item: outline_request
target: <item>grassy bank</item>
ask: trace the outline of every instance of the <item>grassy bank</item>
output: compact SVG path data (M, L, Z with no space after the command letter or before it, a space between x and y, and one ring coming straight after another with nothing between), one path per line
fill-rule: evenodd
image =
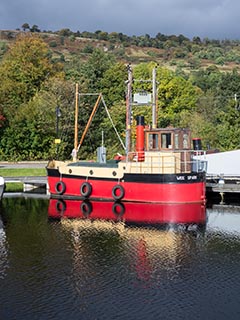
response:
M46 169L44 168L1 168L0 171L0 176L7 177L15 177L34 176L46 176ZM6 183L6 192L22 192L23 190L23 183L19 183L21 182L17 183Z
M23 183L6 183L6 187L5 192L23 192Z
M46 176L46 169L44 168L6 168L0 168L0 176L7 177L14 177L31 176Z

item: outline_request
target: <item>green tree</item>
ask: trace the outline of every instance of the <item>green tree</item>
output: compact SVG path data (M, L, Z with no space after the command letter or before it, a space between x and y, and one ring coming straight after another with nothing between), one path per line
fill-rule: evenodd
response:
M60 36L67 37L73 34L73 32L68 28L64 28L66 29L62 29L58 31L58 33Z
M103 52L103 51L99 49L95 49L91 55L86 63L82 64L81 72L84 77L89 80L89 89L88 87L89 92L98 92L101 88L101 84L100 82L104 76L104 73L115 63L115 59L113 55L107 54Z
M180 127L187 127L191 129L192 135L193 137L197 137L202 139L202 143L204 150L208 144L212 148L219 148L218 141L217 126L218 122L217 118L218 110L218 106L213 94L209 93L207 94L201 94L198 99L196 103L196 107L191 110L185 110L181 112L180 119Z
M210 66L204 70L205 69L200 69L197 71L192 72L189 79L192 83L200 88L206 93L210 90L211 91L216 90L220 81L221 81L222 74L217 67L217 66L212 65L214 66Z
M104 99L107 104L107 105L111 107L114 103L118 103L125 99L125 96L126 86L125 82L127 78L127 69L125 64L121 63L116 63L111 67L107 70L105 72L103 77L101 81L101 91L104 97Z
M10 49L5 55L0 65L1 84L0 91L0 106L2 106L4 114L7 116L8 121L12 120L18 107L23 103L27 103L36 93L40 88L41 84L52 75L60 71L60 65L54 67L49 58L49 50L46 44L39 37L28 35L21 35Z
M224 151L238 149L236 148L240 148L240 123L239 110L235 108L235 104L234 103L227 105L227 109L226 112L221 111L218 115L219 125L218 123L217 129L218 145L219 149Z
M34 24L30 29L31 32L40 32L41 31L38 26Z
M158 117L160 126L167 126L169 125L178 126L180 122L181 117L181 113L187 110L194 110L199 95L201 90L195 86L193 86L191 82L180 76L178 76L171 71L165 68L157 67L156 71L156 75L158 96ZM152 76L152 70L155 65L156 68L156 64L152 63L146 64L142 63L134 68L134 79L136 79L134 86L134 91L146 91L150 93L152 92L152 84L151 80ZM142 79L142 82L138 81Z
M200 93L200 89L192 85L191 82L181 77L175 76L169 81L163 85L160 84L159 89L161 96L160 104L161 108L159 114L160 118L162 117L168 125L178 126L180 121L181 115L182 112L186 112L186 109L190 111L195 109L196 105L197 99Z
M59 120L59 136L61 139L61 143L58 149L60 156L65 159L68 158L73 147L74 119L74 84L61 78L52 78L45 82L40 91L30 101L19 106L18 111L8 128L3 132L0 144L0 148L2 152L1 156L1 160L5 160L9 159L16 160L25 160L48 159L52 157L56 157L56 146L54 141L57 136L56 127L56 106L60 107L61 113Z
M22 26L23 31L26 31L27 29L30 30L30 27L28 23L24 23Z

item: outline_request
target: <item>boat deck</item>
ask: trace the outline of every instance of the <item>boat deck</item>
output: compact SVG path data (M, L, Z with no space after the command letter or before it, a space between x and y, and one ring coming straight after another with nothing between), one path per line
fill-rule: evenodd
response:
M70 164L66 165L68 166L81 167L93 167L110 168L117 168L118 166L119 160L110 160L105 163L101 163L92 161L80 161L74 162Z

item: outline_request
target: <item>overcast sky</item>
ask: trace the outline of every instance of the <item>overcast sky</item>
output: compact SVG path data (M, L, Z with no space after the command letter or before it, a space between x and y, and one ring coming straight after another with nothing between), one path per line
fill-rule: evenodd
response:
M60 0L1 0L0 5L0 30L21 28L23 23L28 23L31 27L34 23L42 30L47 30L56 31L64 28L68 28L73 31L88 31L93 32L100 30L109 32L121 32L128 35L142 35L149 34L154 37L159 32L166 35L176 35L183 34L191 39L195 36L199 36L203 38L207 37L211 39L240 39L240 0L70 0L66 1Z

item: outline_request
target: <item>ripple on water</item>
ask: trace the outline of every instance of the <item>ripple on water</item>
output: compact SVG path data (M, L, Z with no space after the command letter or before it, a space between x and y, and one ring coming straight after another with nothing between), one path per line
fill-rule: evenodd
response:
M6 276L8 265L8 246L6 238L6 235L4 229L0 229L0 279L2 279Z
M171 230L160 230L145 228L128 227L121 223L85 220L79 221L66 219L60 222L50 222L33 213L26 220L19 217L6 225L6 237L0 250L0 254L6 261L4 273L0 273L1 288L0 293L1 303L0 318L19 319L131 319L227 319L236 319L240 304L238 279L240 267L240 234L235 230L234 234L210 224L210 228L202 233Z

